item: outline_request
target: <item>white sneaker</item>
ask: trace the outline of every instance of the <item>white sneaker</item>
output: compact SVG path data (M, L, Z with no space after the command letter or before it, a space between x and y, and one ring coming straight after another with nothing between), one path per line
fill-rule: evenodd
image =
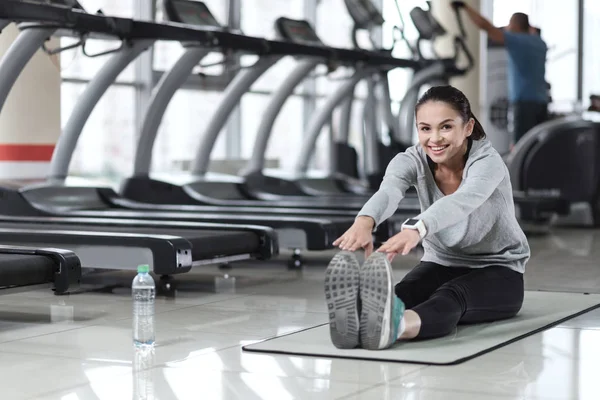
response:
M360 265L354 253L345 251L341 251L334 256L327 267L325 274L325 294L328 310L330 322L330 334L332 342L337 348L344 349L349 349L357 347L359 343L359 312L358 308L359 294L359 289Z
M363 349L378 350L390 347L396 342L400 325L405 309L404 303L396 296L394 291L392 267L385 253L375 251L364 263L360 271L360 299L361 303L360 328L360 338Z

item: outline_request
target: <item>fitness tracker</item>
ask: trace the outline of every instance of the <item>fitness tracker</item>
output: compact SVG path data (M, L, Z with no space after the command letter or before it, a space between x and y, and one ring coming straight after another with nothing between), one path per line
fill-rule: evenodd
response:
M424 224L421 220L415 219L408 219L402 224L401 229L405 228L410 229L417 230L419 234L422 240L425 236L427 232L426 228Z

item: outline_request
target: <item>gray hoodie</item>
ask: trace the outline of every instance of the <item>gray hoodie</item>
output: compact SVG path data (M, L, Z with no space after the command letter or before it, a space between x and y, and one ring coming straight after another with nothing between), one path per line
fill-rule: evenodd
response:
M422 212L414 218L422 220L427 230L423 245L425 251L422 261L428 261L447 266L479 268L494 265L503 265L523 274L530 252L527 239L516 218L509 172L502 158L487 139L473 140L459 189L451 195L444 195L437 185L428 163L426 154L420 145L416 145L397 155L389 164L379 190L369 199L358 215L370 216L375 220L376 226L394 214L407 189L412 186L416 188Z

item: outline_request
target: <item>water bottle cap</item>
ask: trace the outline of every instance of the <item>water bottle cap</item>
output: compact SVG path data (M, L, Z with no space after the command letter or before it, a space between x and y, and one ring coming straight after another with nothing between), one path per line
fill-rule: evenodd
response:
M141 265L140 264L137 268L138 273L148 273L149 271L149 265L145 264Z

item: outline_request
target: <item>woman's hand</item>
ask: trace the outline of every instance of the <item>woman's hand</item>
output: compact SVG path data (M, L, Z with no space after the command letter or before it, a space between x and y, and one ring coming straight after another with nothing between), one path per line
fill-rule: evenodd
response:
M405 229L387 240L377 251L387 253L388 259L390 263L397 254L407 255L420 241L421 239L418 231L413 229Z
M333 245L338 247L343 250L350 251L355 251L361 248L365 249L365 257L369 257L373 250L373 242L372 233L375 223L375 222L371 217L361 216L356 219L356 220L352 226L340 237L333 242Z

